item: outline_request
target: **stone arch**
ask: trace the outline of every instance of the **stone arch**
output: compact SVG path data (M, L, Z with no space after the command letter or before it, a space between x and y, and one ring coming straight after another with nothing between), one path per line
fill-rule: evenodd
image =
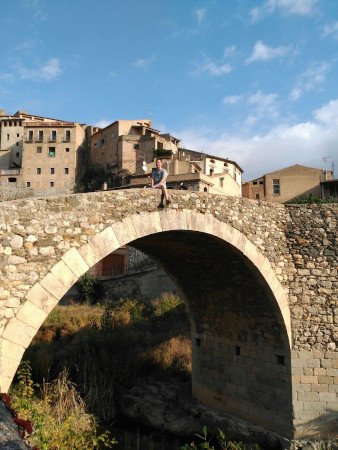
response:
M142 212L124 217L122 220L113 223L98 234L92 236L87 243L77 248L73 247L63 254L60 261L53 266L45 277L36 283L28 292L26 296L26 302L22 304L15 317L10 319L4 331L1 347L1 371L0 386L2 393L8 390L24 352L49 313L73 284L91 267L110 253L124 245L154 234L178 231L186 231L195 232L214 237L230 245L243 255L256 269L264 279L272 294L283 320L289 346L291 346L291 322L287 296L269 261L246 236L228 224L220 221L210 214L203 214L197 211L168 209L160 212ZM201 395L202 401L206 399Z

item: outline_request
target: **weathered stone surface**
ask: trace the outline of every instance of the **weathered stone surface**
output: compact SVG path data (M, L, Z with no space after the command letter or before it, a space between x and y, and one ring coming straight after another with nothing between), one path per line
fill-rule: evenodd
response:
M3 450L25 450L30 449L22 440L19 435L18 428L16 424L14 423L11 415L1 400L0 403L0 448Z
M227 410L258 423L265 423L274 430L296 427L303 433L305 423L322 430L323 418L331 418L336 376L331 374L337 357L338 324L337 309L337 205L279 205L200 193L172 192L172 205L159 213L157 209L159 192L148 190L126 190L4 202L0 209L0 305L1 331L6 339L22 347L27 347L39 324L73 283L95 262L120 245L132 243L162 263L182 290L188 307L192 325L193 371L193 392L205 403L219 410ZM0 385L8 387L13 366L8 362L6 372ZM27 319L36 310L35 319ZM13 303L4 303L10 299L16 299Z

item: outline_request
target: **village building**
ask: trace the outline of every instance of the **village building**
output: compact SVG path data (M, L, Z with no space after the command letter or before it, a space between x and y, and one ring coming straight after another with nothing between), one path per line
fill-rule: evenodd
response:
M68 122L56 119L32 115L25 112L19 111L13 115L9 115L3 111L0 111L0 185L4 186L9 185L20 188L26 187L31 189L33 193L51 193L72 192L79 176L84 172L89 151L90 135L98 129L73 122Z
M331 180L332 178L332 171L329 171L296 164L270 173L265 174L256 179L243 183L242 190L242 196L251 199L261 200L278 203L290 202L298 197L303 195L307 196L313 194L320 198L321 196L321 182Z
M140 120L118 120L98 131L92 136L90 154L90 161L93 166L100 166L106 170L117 173L123 171L133 174L141 170L143 161L150 162L154 159L154 151L158 150L165 151L177 152L180 140L168 134L161 134L159 130L153 129L151 120L145 119Z
M163 168L168 171L167 184L168 189L187 189L197 191L236 196L241 196L241 180L243 171L239 165L234 161L205 153L181 148L179 148L177 153L165 152L161 156ZM152 168L155 168L155 161L147 164L146 174L132 176L125 181L131 187L142 187L150 185Z

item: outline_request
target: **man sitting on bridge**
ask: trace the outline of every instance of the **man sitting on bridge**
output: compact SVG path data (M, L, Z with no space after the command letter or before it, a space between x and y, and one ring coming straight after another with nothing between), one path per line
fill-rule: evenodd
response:
M156 168L152 170L152 174L151 187L154 188L161 189L161 200L159 206L158 204L159 208L164 208L164 204L163 202L165 198L166 205L167 205L171 203L171 201L168 196L166 185L167 171L163 168L162 167L162 163L161 159L157 159L156 162Z

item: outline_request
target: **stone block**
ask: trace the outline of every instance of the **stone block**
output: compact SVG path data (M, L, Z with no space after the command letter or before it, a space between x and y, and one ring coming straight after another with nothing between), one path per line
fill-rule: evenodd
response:
M18 319L27 324L38 330L46 318L47 316L46 312L39 308L34 304L27 300L21 307L18 312L16 316Z
M136 231L137 234L137 230L133 230L132 229L130 235L129 233L130 229L126 228L123 222L119 221L114 223L111 226L116 236L119 243L119 247L123 247L122 246L127 244L134 240L135 240L135 231Z
M43 287L55 297L59 300L63 297L68 290L68 288L63 285L52 273L48 273L40 282L41 286Z
M318 376L318 384L333 384L334 382L334 377L324 376Z
M88 242L92 247L96 254L98 258L98 261L102 259L109 254L109 251L102 238L100 233L99 233L90 237Z
M51 272L67 289L70 289L76 282L78 278L70 269L66 264L65 262L61 260L56 265L52 267Z
M92 267L93 266L98 262L99 262L101 258L97 255L93 248L91 244L88 243L83 245L78 249L78 252L88 266L88 267Z
M86 273L89 269L89 267L83 259L77 250L73 247L67 251L61 258L79 279L84 273Z
M114 251L119 248L119 243L115 234L111 226L110 226L103 230L100 234L100 235L106 246L110 254Z
M325 384L312 384L311 387L311 391L314 392L328 392L328 389L329 385Z
M337 397L336 393L330 392L320 392L319 395L320 401L323 402L329 402L333 403L333 402L337 401Z
M318 382L318 378L317 376L309 375L301 375L301 383L306 384L317 384Z
M309 392L298 392L298 400L303 401L305 406L308 401L318 401L320 400L318 392L311 392L307 391Z
M1 376L7 377L14 376L17 369L20 363L20 361L19 360L10 358L6 356L2 355L0 358L0 370Z
M138 230L135 230L135 228L132 220L130 216L129 216L122 218L122 222L126 230L131 242L139 237Z
M53 309L58 302L58 299L55 297L43 287L42 287L40 283L37 283L30 289L26 295L26 299L41 309L47 314Z
M20 362L24 353L25 349L25 348L20 345L17 344L6 339L2 338L0 342L0 355L8 357Z
M9 320L9 321L5 328L3 333L3 337L9 341L13 342L25 348L27 348L38 329L36 329L14 317Z
M0 377L0 393L8 393L10 387L12 382L13 376L7 377L1 374Z

